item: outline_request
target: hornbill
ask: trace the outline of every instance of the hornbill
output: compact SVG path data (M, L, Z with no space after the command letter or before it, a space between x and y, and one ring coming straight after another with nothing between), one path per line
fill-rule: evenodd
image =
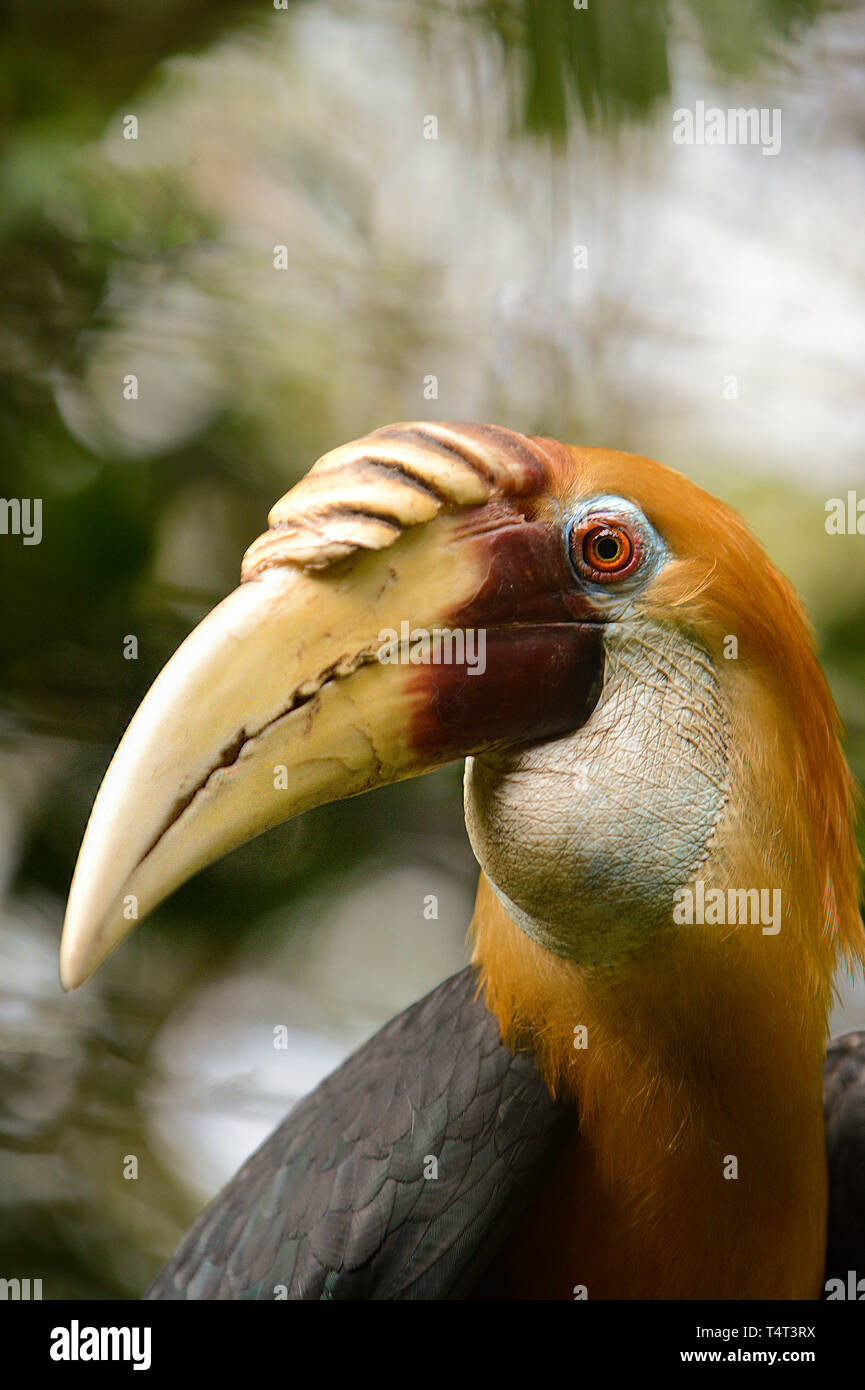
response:
M190 635L154 683L119 746L94 805L72 884L61 949L63 986L82 984L131 927L187 878L244 840L306 809L466 757L465 822L481 873L472 925L473 963L387 1025L296 1108L207 1209L148 1293L155 1298L819 1298L827 1274L865 1273L865 1034L851 1035L830 1052L823 1116L827 1016L837 960L863 958L852 780L839 745L837 719L798 600L737 515L678 473L646 458L473 424L400 423L326 454L271 511L268 530L246 553L241 584Z

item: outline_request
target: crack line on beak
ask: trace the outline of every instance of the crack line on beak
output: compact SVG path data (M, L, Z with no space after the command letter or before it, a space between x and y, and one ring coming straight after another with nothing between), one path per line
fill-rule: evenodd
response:
M378 649L364 648L353 657L343 657L315 677L301 683L278 713L255 730L249 731L243 726L236 737L223 749L218 758L194 787L187 793L176 799L163 824L139 861L144 862L171 828L181 817L200 793L205 791L210 780L216 773L237 763L245 747L254 742L280 721L315 699L325 687L351 675L361 668L378 660Z

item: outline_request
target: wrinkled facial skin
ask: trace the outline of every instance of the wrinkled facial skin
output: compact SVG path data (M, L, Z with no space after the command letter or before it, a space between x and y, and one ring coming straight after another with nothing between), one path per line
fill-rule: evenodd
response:
M646 550L642 566L619 584L583 581L587 595L604 618L605 676L599 702L583 727L546 742L484 753L466 761L465 820L475 855L502 904L525 933L555 954L588 966L605 966L645 945L669 922L675 889L691 879L707 855L707 845L726 804L726 729L718 684L708 655L677 628L642 616L635 600L667 559L662 543L631 503L606 496L584 503L563 533L584 532L593 510L621 517L640 527Z

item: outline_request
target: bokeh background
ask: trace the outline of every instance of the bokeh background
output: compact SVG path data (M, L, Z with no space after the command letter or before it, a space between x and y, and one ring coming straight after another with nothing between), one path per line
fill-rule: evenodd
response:
M738 506L807 601L860 782L865 780L865 536L826 534L826 500L865 487L865 64L864 6L794 0L546 0L276 0L0 0L0 494L44 500L41 545L0 534L0 1275L43 1279L44 1297L137 1297L197 1210L301 1095L391 1015L462 965L476 872L461 821L460 767L319 811L244 848L185 887L74 997L59 992L57 952L64 900L91 802L115 744L149 683L194 623L237 581L240 557L274 502L323 451L394 419L469 419L657 456ZM783 147L674 145L673 111L695 104L780 108ZM864 988L844 978L833 1031L865 1025ZM273 1050L274 1025L290 1029L291 1047ZM438 896L438 920L424 919L426 895ZM123 397L128 375L138 377L138 400Z

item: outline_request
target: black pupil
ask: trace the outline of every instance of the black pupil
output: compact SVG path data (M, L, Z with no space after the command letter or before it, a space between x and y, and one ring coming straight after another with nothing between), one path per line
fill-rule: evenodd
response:
M610 535L600 537L596 543L596 552L600 559L607 561L613 561L618 557L620 550L620 543L616 537Z

